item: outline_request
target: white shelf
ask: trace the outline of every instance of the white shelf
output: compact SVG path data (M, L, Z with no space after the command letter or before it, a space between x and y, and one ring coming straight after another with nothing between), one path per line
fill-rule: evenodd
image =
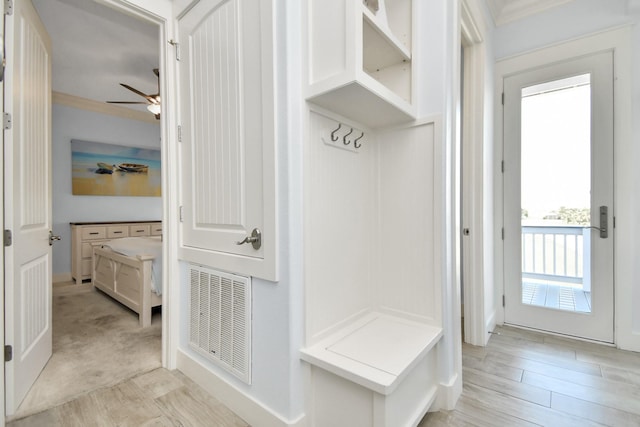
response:
M381 25L367 7L363 5L363 65L364 69L371 72L404 62L411 61L411 52L390 30L387 25Z
M301 358L311 364L383 395L390 395L411 371L437 343L443 335L441 328L379 313L372 313L310 347L301 350Z
M416 118L411 105L369 75L362 73L359 79L355 79L341 86L337 89L331 89L311 95L307 99L315 104L374 129L410 121Z
M411 47L411 1L390 2L377 14L372 13L360 0L307 0L309 5L309 84L306 96L309 101L373 128L378 128L408 122L415 119L417 109L413 103L413 69ZM387 15L394 17L388 22Z

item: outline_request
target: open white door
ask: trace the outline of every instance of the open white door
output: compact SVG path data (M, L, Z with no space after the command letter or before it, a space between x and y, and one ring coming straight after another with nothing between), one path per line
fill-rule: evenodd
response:
M14 0L13 14L7 16L6 37L7 66L4 97L5 111L11 115L11 128L5 131L5 228L13 233L12 243L5 251L5 344L12 346L13 354L12 360L6 364L6 414L13 414L40 373L52 354L51 296L52 276L52 252L50 244L50 232L52 225L51 150L51 42L30 0Z

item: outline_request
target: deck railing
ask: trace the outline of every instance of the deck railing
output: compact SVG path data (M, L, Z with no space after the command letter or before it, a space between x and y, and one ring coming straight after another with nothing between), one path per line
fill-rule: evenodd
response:
M583 290L589 292L591 287L590 272L590 254L591 236L590 229L580 226L522 226L522 278L537 279L553 282L568 283L581 286Z

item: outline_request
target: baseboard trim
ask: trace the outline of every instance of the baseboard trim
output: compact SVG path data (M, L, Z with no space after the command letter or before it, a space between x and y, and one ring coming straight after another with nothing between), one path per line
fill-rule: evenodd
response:
M68 282L72 281L72 276L70 272L68 273L57 273L52 275L52 283Z
M486 346L490 338L490 334L489 332L492 332L495 328L497 324L496 321L496 312L494 309L489 317L486 322L485 329L487 332L485 335L484 340L484 346Z
M304 427L306 418L304 414L292 421L287 421L259 402L244 393L233 385L220 377L199 361L193 358L182 350L178 348L176 362L177 369L186 375L250 425L269 427Z
M640 352L640 333L632 332L628 334L623 334L618 332L616 338L616 345L618 349L630 351Z
M456 373L449 381L448 383L440 383L436 403L434 406L433 410L453 410L455 407L458 400L462 393L462 377Z

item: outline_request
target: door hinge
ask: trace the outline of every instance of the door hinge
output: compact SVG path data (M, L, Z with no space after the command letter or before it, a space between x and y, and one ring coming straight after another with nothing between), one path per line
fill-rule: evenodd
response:
M182 222L183 222L184 218L184 211L183 206L180 206L179 209L179 221Z
M505 163L503 159L501 162L501 172L504 173L505 171Z
M504 105L505 101L505 96L504 91L501 95L501 104Z
M4 5L4 14L7 15L12 15L13 13L13 0L5 0Z
M501 239L504 240L505 236L504 226L501 230Z
M10 113L4 112L3 115L3 126L4 130L8 130L12 128L12 117Z
M505 307L505 295L503 295L502 298L502 306Z
M168 43L175 47L176 56L175 54L175 56L177 61L180 61L180 44L174 40L172 38Z
M12 360L13 356L13 349L11 345L5 345L4 352L4 360L5 362L9 362Z
M177 132L178 142L182 142L182 130L181 125L178 125L177 130Z
M9 230L5 229L3 235L4 247L8 247L12 245L12 234L11 230Z

